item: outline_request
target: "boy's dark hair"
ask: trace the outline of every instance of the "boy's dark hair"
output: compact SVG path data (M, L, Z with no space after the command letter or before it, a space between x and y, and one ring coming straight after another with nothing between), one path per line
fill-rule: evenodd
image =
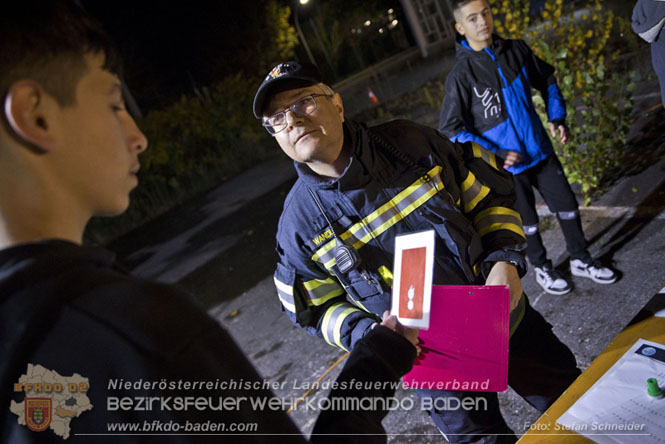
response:
M39 83L49 95L53 96L61 106L71 105L75 103L75 93L78 82L86 71L85 55L90 54L105 54L105 69L121 77L122 68L119 55L114 45L99 23L90 17L80 6L69 0L14 0L4 5L0 14L0 90L4 98L13 83L21 79L31 79Z
M454 13L463 7L475 0L452 0L452 9L453 13Z

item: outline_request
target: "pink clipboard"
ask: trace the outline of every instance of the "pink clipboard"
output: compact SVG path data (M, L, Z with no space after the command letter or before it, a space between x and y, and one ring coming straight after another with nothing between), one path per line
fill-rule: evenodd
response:
M430 326L428 330L420 330L419 336L422 352L413 368L403 379L405 385L414 388L449 390L500 392L506 391L508 383L508 357L510 292L507 286L432 286Z

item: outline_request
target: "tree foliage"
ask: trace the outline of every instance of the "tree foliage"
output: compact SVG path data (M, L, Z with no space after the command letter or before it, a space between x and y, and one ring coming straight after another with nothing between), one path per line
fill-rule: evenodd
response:
M149 112L137 123L149 140L149 147L141 156L140 186L132 193L132 206L121 218L93 220L87 233L87 240L99 243L123 233L228 178L277 153L274 143L252 114L252 101L257 88L268 69L279 61L292 58L296 32L288 23L290 8L281 6L276 0L267 0L262 3L265 11L261 18L265 23L265 31L257 38L253 56L253 65L242 72L228 74L210 86L200 88L197 94L185 94L172 104Z
M616 16L598 0L589 1L586 8L576 11L570 6L564 6L562 0L546 0L543 12L532 21L529 17L529 0L503 0L495 4L494 10L496 32L507 37L525 39L537 55L554 66L562 93L568 105L568 124L571 130L572 140L566 146L554 141L569 181L580 184L587 204L595 193L600 191L621 164L633 106L631 95L634 88L634 73L622 66L621 48L635 48L637 39L630 29L628 20ZM534 99L544 122L546 118L542 98L537 95Z

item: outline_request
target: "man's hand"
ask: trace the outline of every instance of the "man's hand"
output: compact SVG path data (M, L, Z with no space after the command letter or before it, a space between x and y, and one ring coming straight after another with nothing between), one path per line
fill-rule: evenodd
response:
M570 134L569 130L565 124L561 124L555 127L555 123L550 123L550 132L553 139L557 137L556 131L558 128L560 140L562 144L566 144L570 138Z
M406 327L400 323L395 315L391 315L389 310L386 310L383 314L382 318L383 320L380 325L384 326L394 331L400 335L404 337L416 347L418 355L420 353L420 347L418 347L418 337L419 329ZM373 329L377 324L376 323L372 325Z
M522 157L518 152L514 151L509 151L509 152L504 161L504 168L510 167L515 165L521 161Z
M523 292L521 282L516 267L508 262L496 262L492 268L486 280L486 285L508 285L510 290L510 310L511 312L517 307Z

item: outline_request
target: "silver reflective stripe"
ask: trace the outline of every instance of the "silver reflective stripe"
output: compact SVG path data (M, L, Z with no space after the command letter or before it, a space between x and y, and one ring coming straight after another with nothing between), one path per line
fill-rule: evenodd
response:
M573 211L565 212L557 212L558 215L560 219L565 220L572 220L580 216L577 210Z
M539 232L538 225L534 225L526 226L527 225L523 226L526 235L534 235Z
M323 318L321 325L321 330L324 338L330 345L337 346L348 351L341 343L341 330L345 319L352 313L362 311L347 302L341 302L332 305L327 310Z
M480 158L493 167L493 168L498 169L495 154L481 146L475 142L472 142L473 154L475 158Z
M395 203L394 206L387 207L385 211L369 223L369 227L372 233L384 232L386 228L382 229L382 226L386 224L392 225L399 220L403 219L403 214L408 214L413 210L409 208L424 198L427 194L431 194L432 189L432 185L424 184L419 186L410 194L403 199ZM432 180L437 188L441 183L440 175L436 175Z
M279 299L284 307L291 312L296 313L293 294L293 287L283 283L275 277L274 280L277 290Z
M489 195L490 189L477 180L474 174L470 170L467 177L461 185L462 196L461 197L464 204L464 212L467 213L472 211L482 199Z

